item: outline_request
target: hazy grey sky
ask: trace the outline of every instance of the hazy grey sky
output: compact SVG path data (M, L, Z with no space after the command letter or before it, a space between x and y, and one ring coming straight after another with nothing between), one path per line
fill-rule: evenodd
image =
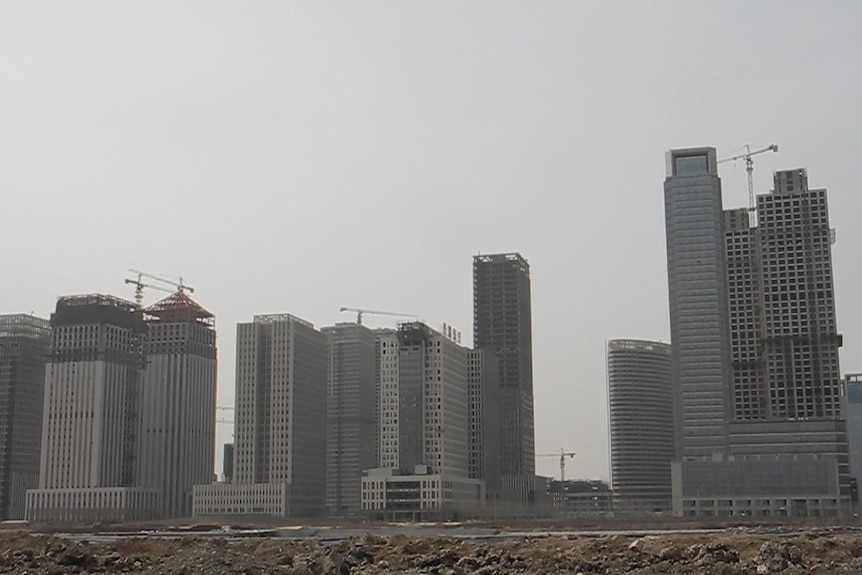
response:
M858 254L862 242L860 180L856 167L862 144L861 2L842 1L423 2L112 2L4 0L0 5L0 203L3 275L0 311L50 313L58 295L102 291L132 297L123 280L129 267L187 278L200 302L218 315L221 403L233 403L235 324L259 313L290 312L321 326L352 318L337 311L343 305L417 313L434 326L451 321L471 340L472 308L471 257L478 252L519 251L532 263L537 451L575 450L578 454L566 474L578 477L608 477L604 341L614 337L669 338L663 208L664 151L673 146L714 145L723 156L744 144L780 144L780 153L755 160L756 191L768 191L772 170L808 166L812 186L827 187L838 242L834 249L840 330L845 334L842 370L862 370ZM721 167L726 207L747 203L744 166ZM557 460L543 457L537 471L558 475ZM220 425L219 444L230 437L230 428Z

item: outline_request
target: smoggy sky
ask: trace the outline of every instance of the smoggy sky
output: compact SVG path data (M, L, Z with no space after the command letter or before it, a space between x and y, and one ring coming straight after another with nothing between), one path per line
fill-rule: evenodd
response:
M842 371L862 371L858 253L862 240L858 155L862 147L861 3L853 1L738 1L352 2L174 1L114 2L5 0L0 5L0 250L3 265L0 311L50 314L59 295L102 291L131 298L127 267L186 278L199 302L217 314L220 350L219 403L233 403L235 324L258 313L289 312L322 326L353 318L337 310L342 305L415 313L437 328L444 320L462 329L469 343L472 331L472 255L519 250L532 265L536 451L575 450L567 477L608 477L604 341L619 337L669 339L663 207L664 150L710 144L727 156L744 144L780 144L780 153L756 157L756 192L769 191L772 170L807 166L812 187L827 187L838 240L834 253L839 328L845 335ZM720 167L726 207L748 203L744 165L729 163ZM539 458L538 472L559 475L557 458ZM394 318L367 316L366 325L394 325ZM218 443L230 440L230 426L221 424Z

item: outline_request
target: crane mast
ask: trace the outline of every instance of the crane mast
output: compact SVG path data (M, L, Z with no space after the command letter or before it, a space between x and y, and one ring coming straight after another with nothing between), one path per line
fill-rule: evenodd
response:
M749 222L751 227L755 227L757 222L756 217L756 210L753 180L753 156L768 152L778 152L778 145L774 144L758 149L752 150L750 145L746 144L744 147L746 151L743 153L718 160L719 164L731 161L744 160L747 173L749 201Z
M574 458L576 454L575 452L567 452L562 448L560 448L560 454L553 453L545 454L537 454L536 457L559 457L560 464L561 478L561 482L565 482L565 471L566 457Z

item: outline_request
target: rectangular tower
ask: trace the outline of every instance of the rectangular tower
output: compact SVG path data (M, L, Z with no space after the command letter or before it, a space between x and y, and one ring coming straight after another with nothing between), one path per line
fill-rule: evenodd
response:
M52 338L50 355L46 366L39 489L29 491L27 497L27 519L34 521L64 522L69 521L129 520L151 518L158 501L158 490L138 489L137 462L141 376L144 365L144 344L146 328L140 308L133 303L106 294L61 297L51 318Z
M469 350L468 359L468 398L469 420L469 477L485 481L486 492L490 498L498 498L501 487L500 452L500 401L499 360L490 350Z
M730 380L729 326L725 245L722 223L721 183L716 170L715 148L693 148L668 151L666 156L667 172L664 188L669 300L672 350L677 459L710 457L727 452L728 385Z
M376 355L375 359L376 413L377 428L376 441L378 455L376 463L377 467L398 469L399 465L398 420L399 356L398 350L399 346L397 330L386 328L375 329Z
M839 419L841 408L841 380L838 355L842 340L837 330L835 307L827 194L825 189L809 190L806 169L775 172L773 193L757 197L762 259L762 283L765 321L764 330L764 349L770 416L775 418L809 419Z
M730 326L732 421L757 421L765 419L768 414L768 394L765 387L765 378L762 349L763 309L761 298L761 288L759 244L760 235L757 227L751 227L748 208L724 211L724 225L726 245Z
M325 509L326 447L326 337L310 323L289 314L256 315L253 322L237 324L236 395L235 484L284 484L288 486L291 515L298 516L320 514Z
M193 485L207 483L212 479L215 453L215 415L217 378L216 335L213 315L180 291L147 308L144 313L148 329L145 349L147 360L140 397L140 425L137 475L140 485L161 491L161 518L189 517L192 511L191 502Z
M366 327L353 323L343 323L321 329L326 337L327 350L326 491L326 503L328 514L332 516L356 515L361 511L360 487L362 471L376 466L376 442L375 349L375 333Z
M0 315L0 520L14 519L19 520L24 518L26 489L37 487L39 470L43 396L46 356L50 345L51 332L48 320L24 314Z
M474 330L474 348L488 350L500 359L501 472L511 477L527 476L526 482L531 484L535 470L532 351L531 294L530 265L519 253L479 255L473 258Z

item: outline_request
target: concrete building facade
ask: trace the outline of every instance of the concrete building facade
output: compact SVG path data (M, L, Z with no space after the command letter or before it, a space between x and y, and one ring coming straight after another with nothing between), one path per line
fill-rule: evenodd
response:
M676 459L711 457L727 452L727 395L730 378L729 325L726 264L722 218L721 182L718 174L715 148L691 148L668 151L666 158L667 177L664 186L668 279L676 433Z
M376 375L375 379L377 402L376 401L377 442L378 450L377 465L382 468L399 468L399 349L398 330L383 328L375 330L376 355L375 362Z
M526 259L516 253L473 256L474 349L487 349L499 358L500 370L500 448L501 472L505 477L504 484L512 487L509 495L527 504L533 497L531 487L534 483L535 467L535 440L533 396L531 295L530 266Z
M195 496L207 500L206 506L200 500L193 505L198 515L209 509L235 509L242 514L262 492L272 501L273 494L286 493L287 501L272 514L283 516L316 516L325 513L326 447L326 337L310 323L289 314L257 315L252 322L237 324L234 484L202 485L194 489Z
M138 435L137 479L140 486L158 490L161 494L160 518L190 517L192 512L192 490L194 485L210 482L214 469L217 372L217 354L214 316L183 292L179 291L145 309L147 328L146 352L147 365L143 375L139 405L140 429Z
M641 340L612 340L607 343L607 372L611 473L615 511L630 513L665 511L672 509L671 463L675 454L674 437L672 367L672 350L670 344Z
M455 519L478 515L484 506L485 497L483 481L458 475L432 472L429 467L420 465L410 471L402 472L388 468L382 468L367 470L361 479L362 509L364 514L378 519L396 521L421 521Z
M468 477L468 422L467 349L420 322L411 322L399 325L398 336L399 373L398 380L398 460L397 469L409 470L418 465L427 465L433 472L460 477Z
M500 499L502 486L500 451L500 391L499 358L488 350L470 350L468 354L467 376L468 380L468 409L469 415L468 474L470 478L482 480L485 484L485 491L490 500Z
M376 338L374 332L366 327L355 323L344 323L321 329L326 337L327 383L326 456L326 501L327 513L331 516L358 515L361 511L360 484L363 470L376 467L376 447L375 440L377 436L375 381Z
M138 412L146 328L140 308L131 302L104 294L61 297L51 318L52 336L50 355L46 365L39 487L28 491L26 517L29 521L52 522L72 520L137 520L151 518L157 513L158 491L139 487L137 478Z
M845 403L844 410L848 432L850 475L857 480L862 479L862 374L846 374L844 382L844 399Z
M38 486L43 406L43 393L45 377L45 364L51 338L50 324L48 320L25 314L0 315L0 520L19 520L24 518L26 490Z

